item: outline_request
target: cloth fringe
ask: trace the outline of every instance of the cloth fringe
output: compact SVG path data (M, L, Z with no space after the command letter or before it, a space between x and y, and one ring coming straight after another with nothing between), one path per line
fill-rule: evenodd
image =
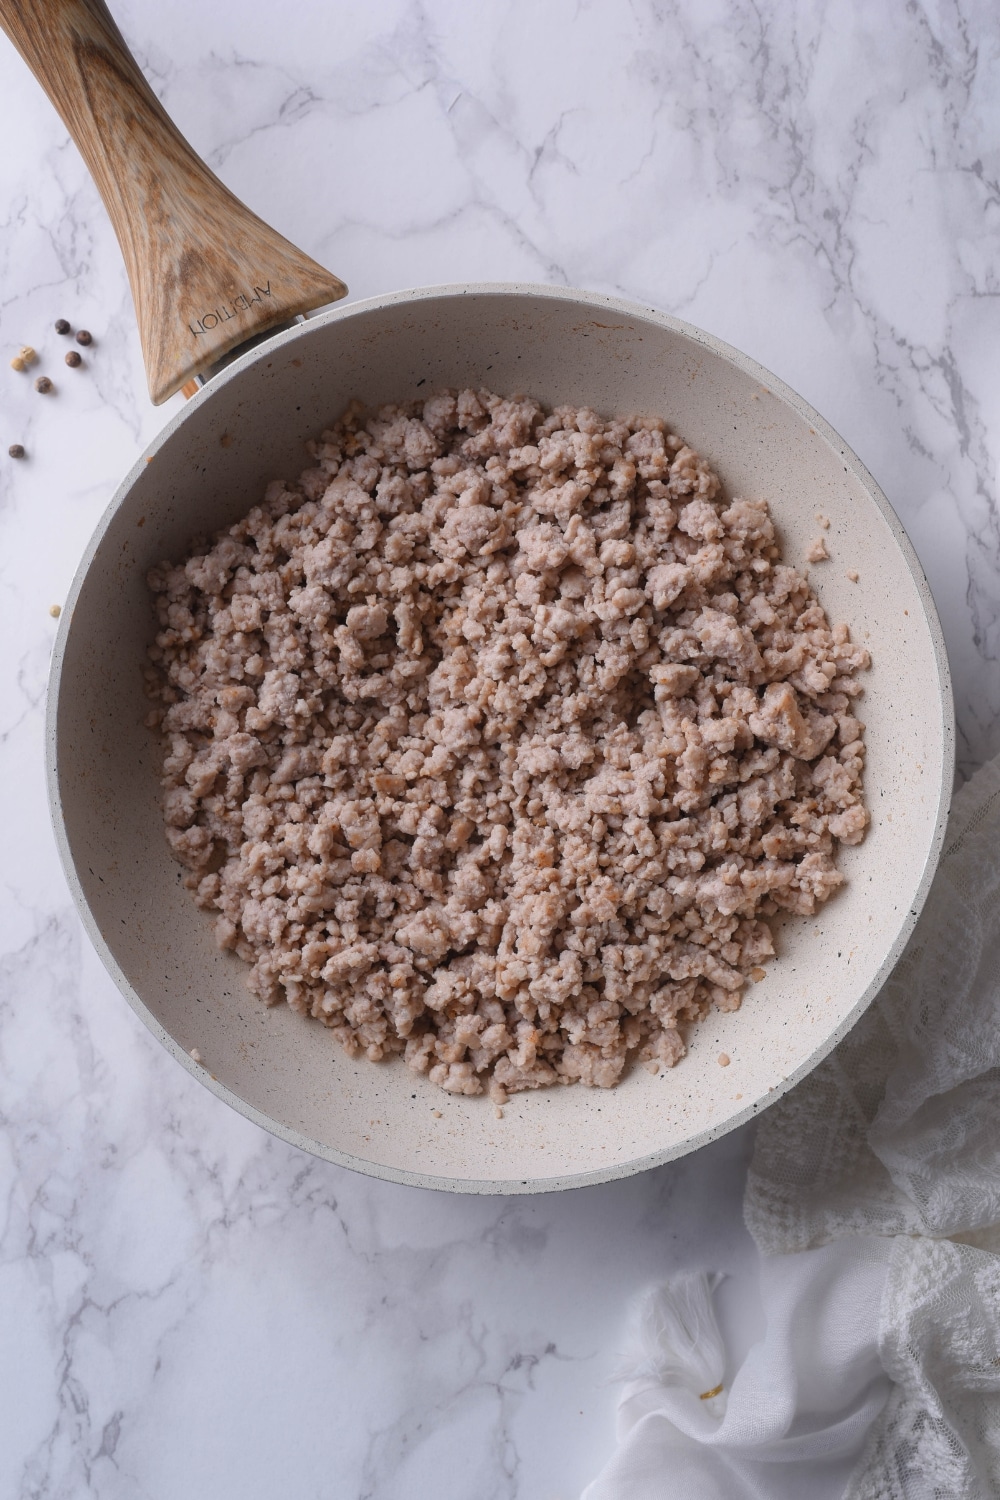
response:
M726 1366L726 1349L714 1310L713 1293L722 1279L721 1275L692 1272L679 1275L669 1281L644 1293L634 1309L632 1342L619 1367L616 1378L628 1382L687 1388L703 1400L716 1402L712 1410L720 1412L724 1403L723 1384Z

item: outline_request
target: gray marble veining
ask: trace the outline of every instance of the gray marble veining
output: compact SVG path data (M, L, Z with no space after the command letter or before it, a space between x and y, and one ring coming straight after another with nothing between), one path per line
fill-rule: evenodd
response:
M340 1496L569 1500L597 1470L613 1442L613 1360L630 1294L682 1264L729 1270L722 1306L737 1346L753 1327L753 1253L739 1217L748 1135L629 1182L530 1202L453 1199L358 1178L293 1151L229 1112L165 1058L117 995L82 936L59 871L45 806L41 743L52 604L62 600L89 533L126 468L172 410L148 406L125 273L98 198L57 117L10 47L0 45L0 419L0 779L4 857L0 877L0 1494L21 1498ZM743 348L812 400L862 456L894 503L923 562L941 613L955 676L962 767L967 771L1000 747L1000 526L998 520L1000 289L1000 31L986 2L877 8L852 0L831 3L482 0L237 6L121 0L115 13L166 107L227 183L290 238L347 279L355 296L446 280L531 279L611 291L668 309ZM43 398L6 361L22 341L36 345L57 391ZM81 369L65 368L57 316L94 332Z

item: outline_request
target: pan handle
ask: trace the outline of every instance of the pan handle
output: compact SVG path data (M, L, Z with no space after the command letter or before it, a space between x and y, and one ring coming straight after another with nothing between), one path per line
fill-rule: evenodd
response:
M170 120L132 57L103 0L0 0L0 22L59 112L95 180L115 229L130 280L152 402L158 405L239 344L277 324L346 295L346 285L284 239L248 209L209 170Z

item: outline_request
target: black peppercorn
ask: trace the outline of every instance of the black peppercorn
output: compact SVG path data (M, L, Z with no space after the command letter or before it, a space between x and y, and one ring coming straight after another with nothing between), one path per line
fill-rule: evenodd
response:
M8 451L10 457L14 459L22 459L25 455L25 450L22 444L18 443L10 444Z
M80 344L86 346L92 344L92 336L88 330L80 329L76 335L76 341Z
M75 350L70 350L65 357L65 363L71 367L78 367L82 362L81 355Z
M34 383L35 390L43 394L49 393L52 389L52 382L48 377L43 375L38 377Z
M68 320L61 318L55 322L55 331L61 335L65 335L71 331L71 326Z

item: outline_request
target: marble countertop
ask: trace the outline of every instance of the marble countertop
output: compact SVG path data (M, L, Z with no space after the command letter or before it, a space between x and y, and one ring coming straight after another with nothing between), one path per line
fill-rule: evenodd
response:
M0 365L0 790L5 853L0 890L0 1495L29 1497L371 1497L375 1500L572 1500L613 1446L615 1353L629 1299L637 1289L688 1265L730 1272L720 1297L735 1351L754 1334L754 1252L739 1211L751 1136L744 1130L689 1158L621 1184L507 1202L450 1197L365 1179L298 1153L231 1112L170 1061L120 998L83 936L61 873L47 816L42 759L44 697L55 619L88 537L122 474L179 403L149 406L124 268L94 186L42 92L4 41L0 70L0 348L35 344L57 389L47 397ZM1000 38L986 0L927 7L640 0L488 0L271 5L117 0L114 13L166 107L220 176L261 215L349 282L354 297L449 280L519 279L582 286L655 304L741 347L811 400L855 448L894 503L925 567L941 615L955 678L962 770L1000 749L1000 531L996 503L999 420ZM66 370L53 321L62 315L95 335L80 370Z

